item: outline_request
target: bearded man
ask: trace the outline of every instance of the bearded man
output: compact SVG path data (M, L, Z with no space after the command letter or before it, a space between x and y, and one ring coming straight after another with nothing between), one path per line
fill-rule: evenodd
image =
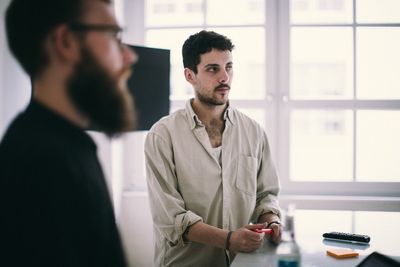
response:
M91 126L103 131L110 137L132 128L134 121L133 102L125 84L136 56L129 48L121 44L119 37L121 30L114 15L110 0L12 0L6 12L5 21L7 38L10 50L33 81L32 98L26 110L19 114L10 125L0 144L0 266L126 266L125 259L105 179L96 154L96 146L84 130Z

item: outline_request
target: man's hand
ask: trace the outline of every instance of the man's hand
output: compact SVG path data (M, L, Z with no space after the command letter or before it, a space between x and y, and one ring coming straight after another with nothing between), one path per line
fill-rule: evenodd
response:
M270 240L276 244L280 243L281 242L282 226L281 224L277 224L273 223L271 224L270 224L269 228L273 230L273 234L269 237ZM260 216L260 217L258 221L260 223L266 223L268 226L268 223L278 221L276 222L280 222L280 218L275 214L271 212L267 212ZM263 227L264 228L267 226Z
M272 224L269 228L273 230L273 232L271 236L270 235L270 240L276 244L280 243L281 241L282 228L280 224Z
M256 224L243 226L243 227L236 230L232 233L229 244L229 250L235 252L251 252L259 248L263 243L264 233L257 233L251 230L266 228L264 227L267 226L264 223L260 224Z

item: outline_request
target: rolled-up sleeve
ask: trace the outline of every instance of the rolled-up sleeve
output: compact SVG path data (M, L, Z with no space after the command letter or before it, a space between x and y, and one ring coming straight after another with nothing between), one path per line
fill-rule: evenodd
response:
M199 221L202 221L202 218L193 212L185 209L185 204L183 199L178 190L178 181L176 176L172 145L168 138L164 138L155 132L150 131L146 137L145 146L146 171L150 205L152 212L153 220L156 230L169 242L170 246L182 246L185 244L183 235L188 227Z
M265 213L272 212L276 214L281 218L281 214L278 200L278 196L280 189L280 184L277 172L274 165L271 157L271 153L267 137L265 133L263 133L262 144L262 148L259 153L259 162L257 180L257 194L256 207L254 211L252 221L257 222L259 217Z

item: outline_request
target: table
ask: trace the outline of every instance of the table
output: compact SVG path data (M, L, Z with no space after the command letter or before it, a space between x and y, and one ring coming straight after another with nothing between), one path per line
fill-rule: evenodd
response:
M400 235L398 229L398 225L400 225L400 213L361 212L347 211L296 211L295 219L296 238L301 250L301 267L354 267L370 254L375 251L389 256L400 262ZM276 267L276 256L275 254L276 246L265 240L263 246L253 253L238 253L230 267ZM361 244L347 243L322 239L322 232L335 231L353 232L363 234L367 229L371 229L368 233L371 237L370 244L365 245ZM359 256L355 258L343 259L337 259L326 255L326 250L332 248L350 248L358 252ZM333 229L330 227L337 227Z

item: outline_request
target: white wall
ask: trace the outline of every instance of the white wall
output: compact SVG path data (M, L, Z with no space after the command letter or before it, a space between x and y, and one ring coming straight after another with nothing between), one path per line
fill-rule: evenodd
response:
M154 253L153 236L153 224L151 216L147 192L133 192L129 190L145 190L132 181L142 181L144 176L143 163L144 159L143 146L143 133L139 133L126 134L122 140L123 158L122 166L123 188L128 191L123 192L120 201L119 216L119 224L124 245L128 260L130 266L145 267L149 267L153 266ZM124 43L135 45L144 45L144 28L143 9L144 1L128 0L119 0L119 4L115 6L124 10L115 12L121 16L121 21L125 30L123 38Z
M123 17L123 25L125 30L123 38L123 42L128 44L135 45L144 45L144 11L143 13L144 7L144 0L120 0L123 1L123 11L121 12Z
M3 119L2 109L3 95L2 85L3 83L3 68L2 64L3 60L3 49L0 49L0 138L1 138L3 130L2 131ZM3 6L3 2L0 2L0 28L0 48L6 47L5 46L4 26L4 16L3 14L4 10L2 6Z
M129 266L146 267L154 266L153 262L154 254L154 247L153 243L154 237L153 226L147 192L125 192L122 199L121 206L120 229L123 242L129 265Z
M12 56L8 48L5 36L4 21L4 15L6 8L9 4L9 0L2 0L0 3L0 15L1 19L0 26L0 69L1 73L0 78L0 137L3 135L8 125L11 121L19 112L25 108L29 101L31 93L31 87L29 79L20 66ZM29 44L27 44L27 49L29 49Z

